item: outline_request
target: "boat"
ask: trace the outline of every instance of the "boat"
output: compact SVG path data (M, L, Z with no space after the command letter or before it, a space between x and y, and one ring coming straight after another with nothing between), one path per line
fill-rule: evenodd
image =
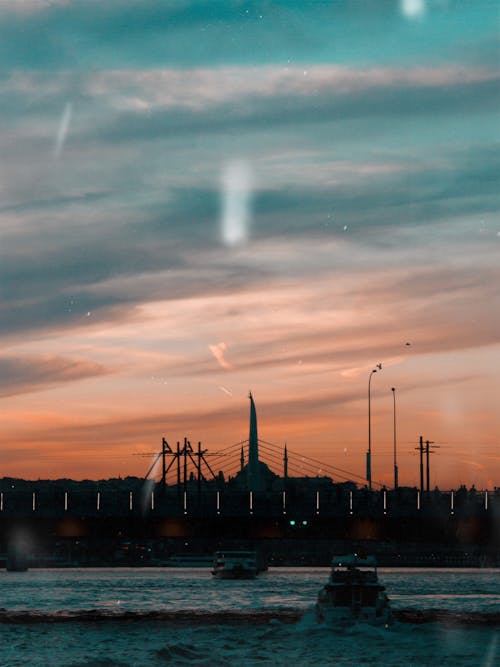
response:
M212 574L216 579L252 579L256 577L258 572L257 559L257 553L254 551L217 551L214 555Z
M316 620L320 623L336 626L349 625L360 622L388 627L392 622L392 614L388 597L385 592L385 587L378 580L376 559L372 556L359 555L356 553L333 558L329 581L319 592L316 607Z

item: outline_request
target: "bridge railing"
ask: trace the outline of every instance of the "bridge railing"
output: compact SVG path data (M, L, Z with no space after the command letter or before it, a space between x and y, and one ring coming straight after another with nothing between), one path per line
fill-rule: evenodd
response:
M0 492L0 519L8 517L40 517L52 518L68 516L97 517L191 516L196 517L233 516L280 517L289 515L311 518L315 516L354 516L398 518L418 515L449 516L473 516L486 513L500 514L500 495L486 492L469 494L457 491L422 494L416 489L370 491L366 489L319 489L309 488L252 492L240 489L219 489L214 486L199 489L194 486L186 488L168 487L164 489L159 485L139 485L133 488L92 487L88 488L38 487L34 485L21 488L6 488Z

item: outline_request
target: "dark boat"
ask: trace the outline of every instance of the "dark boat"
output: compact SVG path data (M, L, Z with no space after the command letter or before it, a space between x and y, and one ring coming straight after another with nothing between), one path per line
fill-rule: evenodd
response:
M316 607L316 617L318 622L334 626L343 625L348 625L358 622L368 623L374 625L389 626L392 621L392 614L388 598L385 592L385 587L378 580L376 561L374 557L365 557L357 554L335 557L332 562L332 567L328 582L319 592Z

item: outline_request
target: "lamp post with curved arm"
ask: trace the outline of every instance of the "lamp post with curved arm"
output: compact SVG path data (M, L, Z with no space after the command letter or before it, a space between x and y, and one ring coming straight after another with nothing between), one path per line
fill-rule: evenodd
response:
M368 384L368 450L366 456L366 478L368 482L369 489L371 490L372 486L371 473L371 381L373 374L382 369L382 364L378 363L375 368L370 372Z
M394 472L394 488L397 489L398 487L398 470L396 454L396 391L395 387L392 387L391 390L393 394L393 450Z

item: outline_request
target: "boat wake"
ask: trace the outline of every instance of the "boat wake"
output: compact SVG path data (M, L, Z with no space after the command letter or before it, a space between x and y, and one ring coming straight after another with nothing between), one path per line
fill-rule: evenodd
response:
M417 624L433 622L443 623L449 625L474 625L491 626L500 625L500 612L462 612L443 609L429 609L425 610L411 609L401 609L393 612L395 619L403 623L410 623Z
M65 622L82 622L157 621L171 623L177 625L216 625L267 624L273 622L278 622L286 624L296 623L303 615L303 611L284 609L253 611L237 611L231 610L210 612L197 609L190 609L170 611L166 610L145 611L115 610L100 609L47 611L37 610L7 610L0 607L0 623L12 623L27 624Z
M0 624L79 623L94 623L130 621L161 622L179 626L232 625L243 625L247 624L264 625L276 623L311 629L318 626L311 609L306 610L283 608L269 610L237 611L232 610L222 611L206 611L197 609L144 611L95 609L46 611L40 610L8 610L0 607ZM452 626L500 626L500 612L460 612L443 609L400 609L393 611L394 620L406 624L440 623Z

